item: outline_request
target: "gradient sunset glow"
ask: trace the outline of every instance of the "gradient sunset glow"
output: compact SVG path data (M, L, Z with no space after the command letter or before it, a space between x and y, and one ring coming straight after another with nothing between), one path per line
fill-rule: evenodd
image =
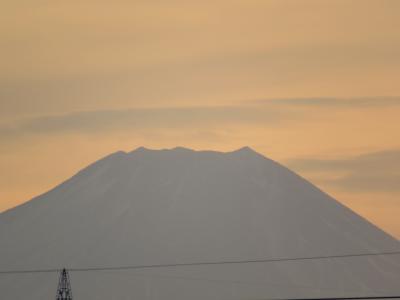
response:
M199 150L206 149L229 151L247 146L288 167L395 237L400 238L400 36L400 2L395 0L323 1L93 1L89 0L58 2L44 0L30 3L19 0L6 0L0 13L1 53L0 84L0 212L13 207L50 189L90 163L117 150L129 151L140 146L157 149L182 146Z

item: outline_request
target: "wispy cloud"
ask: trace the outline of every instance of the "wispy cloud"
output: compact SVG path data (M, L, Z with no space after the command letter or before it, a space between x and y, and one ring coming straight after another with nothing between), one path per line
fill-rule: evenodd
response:
M400 192L400 149L393 149L395 150L380 151L342 159L293 159L288 162L288 166L300 172L311 174L318 174L320 182L338 188L349 191L378 192ZM321 173L331 174L334 173L342 174L335 178L326 179Z
M208 128L219 125L234 124L251 124L258 123L271 125L279 123L283 121L294 120L300 117L291 112L259 106L245 105L240 105L236 106L170 107L158 108L144 108L132 109L81 111L58 115L49 115L25 119L12 124L6 124L0 127L0 139L5 139L24 135L41 134L53 134L69 132L80 133L87 133L106 132L120 130L167 129L174 129L194 127Z
M344 109L349 108L362 108L400 106L400 97L378 97L374 98L301 98L263 99L243 102L236 105L204 106L170 107L117 109L104 109L69 112L64 114L52 114L23 119L0 125L0 140L38 134L53 134L71 132L84 134L89 133L106 132L118 130L138 130L163 128L168 129L174 129L193 127L212 127L230 124L242 125L249 124L256 124L264 126L274 126L289 122L303 120L310 120L314 117L305 110L296 109L300 107L308 108L312 107L317 109L332 108Z
M268 105L276 105L313 107L317 107L324 108L322 107L333 108L335 107L340 108L362 108L379 107L396 106L400 106L400 97L371 97L347 98L336 98L323 97L319 98L297 98L275 99L257 99L252 102L260 106L261 104Z

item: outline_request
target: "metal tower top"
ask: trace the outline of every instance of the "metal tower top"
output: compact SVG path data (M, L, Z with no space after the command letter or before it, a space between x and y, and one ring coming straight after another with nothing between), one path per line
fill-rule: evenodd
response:
M61 270L59 280L56 297L56 300L72 300L72 292L68 272L65 268Z

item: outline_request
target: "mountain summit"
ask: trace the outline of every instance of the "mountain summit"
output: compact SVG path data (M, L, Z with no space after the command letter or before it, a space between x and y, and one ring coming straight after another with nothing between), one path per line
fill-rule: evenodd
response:
M92 164L52 190L0 215L0 270L108 267L206 262L249 261L268 259L356 254L398 251L400 246L397 241L288 169L247 147L232 152L196 151L180 147L169 150L152 150L141 147L131 152L116 152ZM223 264L110 271L71 272L72 289L76 299L224 299L254 299L258 298L344 296L389 294L396 291L400 277L400 256L376 256L269 263ZM22 299L26 290L32 291L31 299L50 299L55 293L57 274L51 273L0 275L0 289L6 299Z

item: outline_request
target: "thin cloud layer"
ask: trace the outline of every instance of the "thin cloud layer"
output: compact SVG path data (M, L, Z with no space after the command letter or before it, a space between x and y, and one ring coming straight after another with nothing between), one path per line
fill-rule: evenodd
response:
M196 107L147 108L116 110L79 111L61 115L51 115L25 119L14 124L3 125L0 129L0 139L4 139L13 138L29 134L61 134L66 132L85 133L107 132L119 130L127 131L131 130L154 129L165 129L202 126L206 127L227 124L253 124L257 123L272 125L285 121L298 119L300 116L291 112L270 108L263 106L253 106L243 105L238 106Z
M254 103L259 104L268 104L279 105L296 106L315 107L338 108L364 108L379 107L396 106L400 106L400 97L371 97L345 98L335 98L324 97L320 98L300 98L278 99L263 99L255 100Z
M343 190L355 192L400 192L400 149L393 149L395 150L380 151L342 159L295 159L288 162L288 166L300 172L308 174L318 174L320 182ZM342 174L335 178L324 178L324 174L336 174Z
M41 114L60 113L73 110L119 109L125 107L216 104L223 105L233 100L284 97L306 97L324 95L339 97L354 97L366 95L400 95L400 88L395 79L400 77L400 36L398 32L400 19L396 13L400 7L399 1L250 1L246 0L196 1L98 1L88 0L57 2L44 0L39 3L15 0L4 0L0 16L2 21L0 46L2 50L0 76L0 119L11 118L32 113Z
M238 105L210 106L176 107L139 108L127 109L104 109L72 112L64 114L52 115L46 115L37 117L27 118L14 122L7 123L0 126L0 139L16 138L24 135L45 134L55 134L69 132L86 133L107 132L119 130L136 130L161 128L165 129L172 128L205 126L206 127L230 124L255 124L269 126L274 126L288 122L309 120L314 117L306 111L297 110L300 108L313 108L317 109L330 108L337 108L342 110L348 108L383 108L393 106L400 106L400 97L375 97L373 98L352 98L348 99L334 98L308 98L272 99L248 101Z

